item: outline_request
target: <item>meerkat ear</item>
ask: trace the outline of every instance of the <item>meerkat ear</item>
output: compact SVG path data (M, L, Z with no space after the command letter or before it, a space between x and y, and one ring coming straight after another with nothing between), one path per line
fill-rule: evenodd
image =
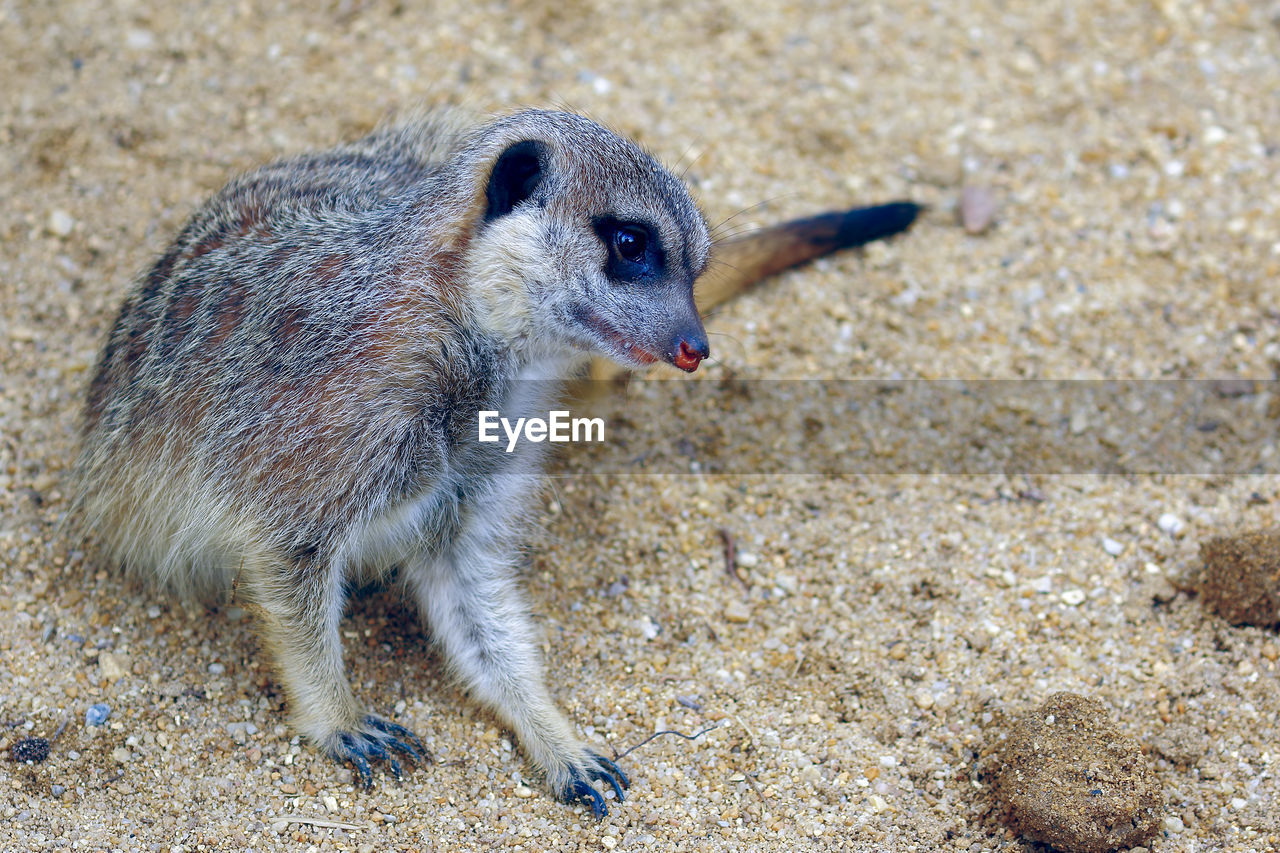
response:
M549 151L544 143L533 140L525 140L509 146L498 158L491 172L486 190L487 206L484 219L490 221L510 213L516 206L530 198L544 177L544 164L549 158Z

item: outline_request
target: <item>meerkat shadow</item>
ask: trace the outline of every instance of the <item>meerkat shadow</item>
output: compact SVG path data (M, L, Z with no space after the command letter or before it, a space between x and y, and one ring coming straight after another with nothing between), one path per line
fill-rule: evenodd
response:
M420 619L414 606L404 595L399 568L394 568L383 577L370 580L349 581L345 586L346 603L343 619L348 631L354 630L359 636L371 631L369 636L398 650L415 649L429 655L434 651L431 635Z

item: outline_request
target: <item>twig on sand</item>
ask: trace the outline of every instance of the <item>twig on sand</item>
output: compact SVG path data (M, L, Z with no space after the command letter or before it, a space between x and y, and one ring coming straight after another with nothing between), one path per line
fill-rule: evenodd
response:
M718 528L718 533L723 543L726 573L743 585L744 589L750 590L750 584L738 570L738 565L736 557L736 542L732 533L726 528Z
M643 740L615 756L615 760L624 757L639 748L645 745L659 736L668 735L674 735L687 740L694 740L719 727L718 725L712 724L692 735L687 734L674 730L663 730L654 733Z

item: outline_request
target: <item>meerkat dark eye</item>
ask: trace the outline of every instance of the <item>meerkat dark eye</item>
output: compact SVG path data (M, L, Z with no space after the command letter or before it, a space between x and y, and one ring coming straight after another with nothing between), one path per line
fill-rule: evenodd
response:
M637 226L625 225L620 227L613 233L613 247L621 258L631 263L641 263L644 257L648 241L648 236L645 230Z
M650 227L640 223L623 222L607 217L595 220L594 227L608 251L607 269L611 277L624 281L635 281L660 274L664 257Z

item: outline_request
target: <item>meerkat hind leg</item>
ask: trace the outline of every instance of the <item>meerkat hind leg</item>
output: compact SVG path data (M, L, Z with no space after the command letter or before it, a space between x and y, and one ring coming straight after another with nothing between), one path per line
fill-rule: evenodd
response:
M498 542L482 543L463 540L439 558L419 561L405 572L406 582L451 669L465 687L512 728L527 755L543 771L554 794L564 802L584 802L598 819L608 814L604 798L592 781L608 783L621 802L630 780L614 762L582 744L550 698L528 615L520 598L509 556Z
M355 767L365 788L372 786L371 761L384 761L397 778L403 776L397 753L419 761L429 756L417 736L406 728L364 711L352 692L344 670L339 626L345 599L343 581L324 562L266 559L247 563L242 573L242 588L258 613L262 640L274 657L275 668L287 694L290 712L297 729L341 763L349 762Z

